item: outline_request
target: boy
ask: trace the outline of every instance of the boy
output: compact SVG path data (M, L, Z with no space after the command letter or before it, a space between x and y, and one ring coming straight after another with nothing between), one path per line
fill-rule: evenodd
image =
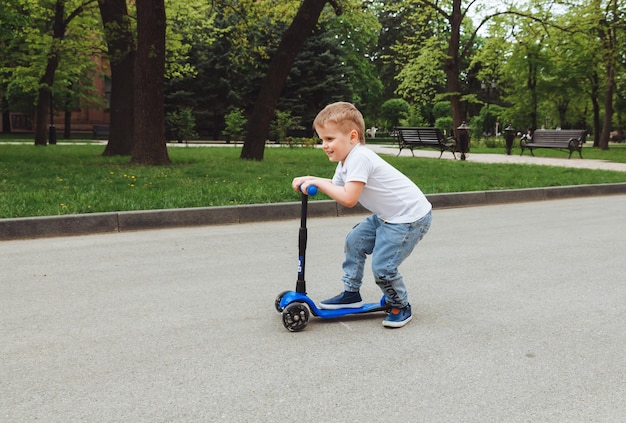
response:
M308 186L313 185L339 203L347 207L353 207L359 202L374 214L362 221L349 232L346 238L344 250L345 254L343 283L345 291L337 296L321 302L320 307L325 309L358 308L364 305L359 291L361 286L366 255L372 255L372 268L376 283L380 287L391 310L383 322L383 327L400 328L413 319L405 284L397 268L406 259L431 226L432 206L421 191L412 181L365 146L365 128L363 116L354 105L344 102L338 102L329 105L318 114L313 125L322 142L322 148L332 162L338 162L333 179L310 176L295 177L292 183L293 190L306 192Z

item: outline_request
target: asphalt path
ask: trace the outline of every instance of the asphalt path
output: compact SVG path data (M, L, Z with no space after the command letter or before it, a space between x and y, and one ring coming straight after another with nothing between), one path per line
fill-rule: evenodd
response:
M542 157L539 151L534 156L529 153L522 155L518 154L519 149L514 149L514 153L510 155L502 154L474 154L470 152L467 156L467 160L475 162L485 163L523 164L534 165L538 165L587 169L622 171L626 172L626 163L619 163L602 160L588 159L579 159L577 152L569 159L567 151L563 151L563 157ZM430 149L416 149L412 152L407 149L403 149L399 155L403 157L414 156L418 157L439 158L440 152ZM370 148L380 154L393 155L398 155L398 150L397 146L380 144L365 144ZM440 159L455 160L455 157L451 152L444 152ZM456 159L460 159L457 152ZM585 152L583 148L583 158Z
M626 415L626 287L624 273L626 195L617 195L435 210L432 229L401 269L408 283L415 319L402 329L383 329L381 313L327 320L312 317L303 332L287 332L273 303L276 294L295 287L299 220L291 220L8 241L0 243L0 421L7 422L353 422L623 422ZM361 216L310 218L306 276L309 295L317 301L339 293L344 235ZM367 301L378 301L380 294L368 271L362 292Z

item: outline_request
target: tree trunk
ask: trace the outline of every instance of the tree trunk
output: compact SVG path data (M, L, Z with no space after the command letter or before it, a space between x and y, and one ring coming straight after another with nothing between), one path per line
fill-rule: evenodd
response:
M452 13L449 17L450 27L450 38L448 46L448 52L444 65L444 69L446 76L447 89L451 106L454 135L458 137L457 129L465 120L465 114L461 102L461 87L459 79L460 75L460 59L459 55L460 41L460 34L463 15L461 9L461 4L460 0L454 0L453 3Z
M569 129L566 125L567 119L566 121L566 116L567 110L569 106L569 100L565 100L558 101L556 105L559 118L559 127L563 129Z
M607 65L606 78L606 83L604 105L604 119L602 127L602 130L599 141L598 146L600 150L609 150L609 143L613 114L614 110L613 105L613 101L615 81L614 75L615 69L615 61L610 61L614 63Z
M529 51L528 54L528 66L527 87L531 95L531 107L530 114L531 126L532 132L538 128L538 97L536 88L537 84L537 66L533 53Z
M590 76L590 82L591 87L590 94L590 98L592 103L593 125L594 139L593 143L593 147L599 147L599 142L601 129L600 118L600 107L598 99L599 93L599 78L597 72L592 72Z
M599 22L598 29L599 33L605 60L606 78L604 101L604 119L601 134L598 143L599 150L608 150L614 110L613 101L615 86L615 76L619 51L618 44L618 27L623 26L618 21L618 2L615 0L610 0L606 6L604 18Z
M134 146L132 152L131 163L145 165L161 165L170 164L165 137L164 100L165 46L166 18L164 0L136 0L137 14L137 55L135 63L134 112Z
M35 145L42 146L47 146L47 129L49 126L49 120L51 96L52 95L51 90L48 86L44 86L45 82L45 79L50 79L45 75L49 72L47 70L46 73L39 81L40 85L38 92L38 103L36 107L35 118ZM48 62L48 67L51 65Z
M269 136L270 125L275 113L275 109L278 102L286 80L297 55L302 46L313 30L325 5L328 0L304 0L299 9L293 21L285 33L271 62L266 76L263 82L255 103L252 115L248 124L247 133L240 157L244 159L257 160L263 160L265 143Z
M126 0L98 0L100 12L105 29L105 33L108 49L111 75L110 112L110 133L109 140L103 154L107 156L118 155L130 155L133 149L133 79L136 48L127 10Z

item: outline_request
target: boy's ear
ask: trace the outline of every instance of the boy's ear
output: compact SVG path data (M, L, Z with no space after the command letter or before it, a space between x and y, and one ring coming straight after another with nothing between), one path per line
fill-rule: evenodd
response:
M354 129L350 132L350 142L355 141L359 142L359 138L358 131Z

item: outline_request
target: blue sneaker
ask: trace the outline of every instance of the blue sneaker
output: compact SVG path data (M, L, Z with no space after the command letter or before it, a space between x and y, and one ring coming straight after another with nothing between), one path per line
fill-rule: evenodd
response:
M393 307L391 308L388 315L383 321L383 326L393 328L398 328L402 327L408 323L412 318L411 308L410 304L403 308Z
M335 310L345 308L359 308L363 306L363 302L359 292L354 292L344 291L344 292L332 298L320 302L320 308L322 309Z

